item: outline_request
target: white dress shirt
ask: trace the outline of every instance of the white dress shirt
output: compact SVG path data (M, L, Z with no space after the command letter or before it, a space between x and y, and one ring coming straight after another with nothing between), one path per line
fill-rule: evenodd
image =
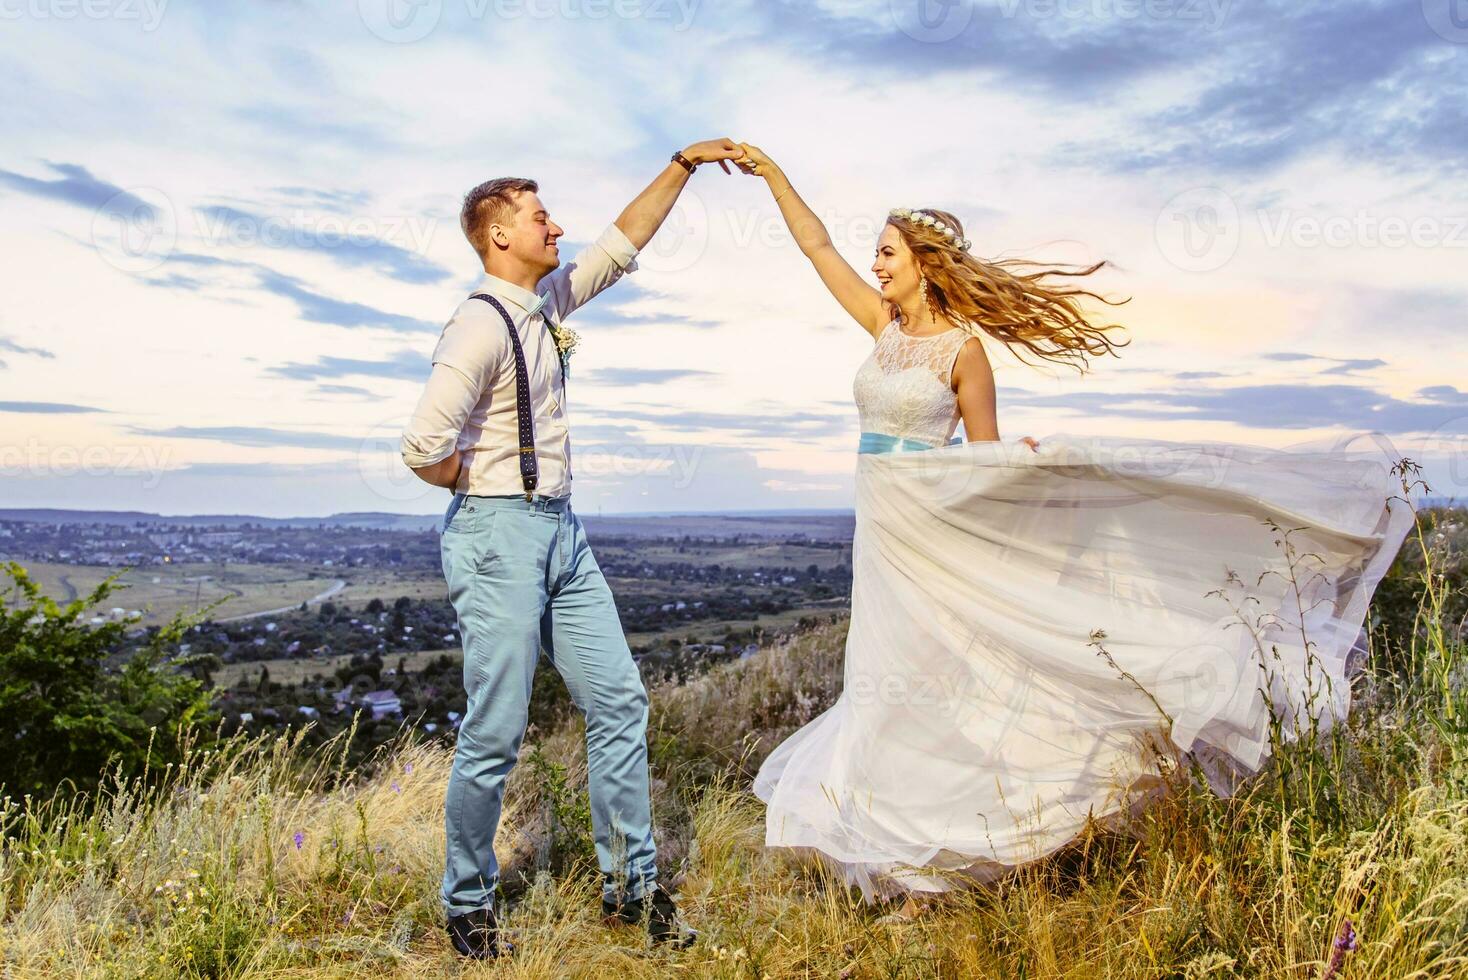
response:
M434 352L427 385L401 439L401 455L408 467L421 468L449 457L456 448L466 455L455 491L473 495L498 496L524 493L520 468L513 351L503 317L484 300L465 299L446 324ZM562 395L559 357L547 324L557 324L628 271L635 271L637 250L616 225L611 223L594 242L540 280L534 292L487 274L473 291L489 293L501 301L519 333L528 372L538 475L536 495L555 497L570 495L571 483L569 426Z

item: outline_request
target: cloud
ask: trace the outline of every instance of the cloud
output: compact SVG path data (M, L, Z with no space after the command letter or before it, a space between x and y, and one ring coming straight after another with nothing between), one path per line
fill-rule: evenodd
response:
M233 426L205 427L176 426L165 428L150 428L132 427L137 434L159 437L216 441L249 448L268 448L287 447L296 448L359 451L371 443L360 436L345 436L329 433L277 429L265 427Z
M1446 384L1417 390L1418 401L1403 401L1365 386L1276 384L1213 388L1194 388L1165 392L1084 392L1061 395L1039 395L1015 389L1001 388L1000 400L1030 408L1059 408L1087 418L1104 415L1174 421L1221 421L1268 430L1341 427L1381 431L1390 434L1425 433L1448 427L1468 431L1468 394Z
M274 376L300 380L361 376L420 381L426 379L431 367L428 357L417 351L404 348L384 360L369 360L324 356L311 363L290 363L269 368L267 374Z
M271 188L272 192L296 204L341 213L355 212L369 204L372 199L371 194L365 191L331 190L298 186L279 186Z
M697 328L722 326L722 321L680 314L667 314L651 312L634 312L629 308L638 303L646 304L658 295L635 282L635 272L618 281L615 288L600 293L587 305L576 310L568 320L568 324L574 328L610 329L643 326L653 324ZM574 255L574 249L562 249Z
M0 401L0 412L35 414L59 414L92 413L106 412L107 410L65 403L22 401Z
M46 165L61 177L55 180L39 179L0 169L0 183L30 196L59 201L94 212L99 211L131 220L156 220L160 217L156 208L127 190L96 177L82 165L46 161Z
M1260 355L1265 360L1292 362L1313 360L1331 362L1330 366L1319 368L1318 374L1352 374L1356 372L1387 366L1389 362L1379 359L1346 359L1296 352L1270 352Z
M237 108L231 113L235 118L273 135L291 141L307 141L313 144L333 143L345 146L357 155L366 151L385 152L399 148L399 143L388 135L388 129L381 126L344 118L342 113L305 105L293 105L278 102L259 104Z
M317 227L306 224L293 224L271 217L264 217L229 206L215 204L196 209L205 221L204 232L211 241L323 255L345 268L372 270L402 282L413 284L436 284L452 276L449 270L418 253L377 237L347 232L345 223L335 219L319 222ZM401 222L384 218L380 222L385 230L401 227Z
M35 356L48 359L54 359L55 355L50 351L39 348L24 346L4 336L0 336L0 350L19 354Z
M1460 339L1468 328L1468 290L1440 286L1408 286L1396 287L1380 286L1352 286L1339 297L1336 319L1373 340L1381 338L1383 328L1398 332L1408 330L1417 335L1431 335L1436 343Z
M849 474L815 479L801 471L760 466L752 452L736 448L668 442L603 445L575 444L576 490L584 514L603 506L607 512L683 512L814 507L819 508L849 506L852 480Z
M603 368L585 372L578 380L585 384L621 386L631 386L651 384L659 384L691 378L717 376L714 372L689 369L613 368Z
M612 422L627 420L649 423L670 431L687 432L720 432L750 436L777 437L786 440L805 439L847 434L855 423L852 412L824 413L797 411L740 414L736 413L692 412L677 407L665 412L624 408L597 413L602 418Z
M300 316L307 321L346 327L370 327L402 332L437 332L443 325L383 311L357 302L340 300L314 292L305 287L298 279L261 267L258 272L260 286L271 294L291 300L296 304Z
M1332 359L1338 361L1333 366L1321 369L1320 374L1349 374L1364 370L1387 366L1388 362L1382 359L1372 358L1370 359Z
M339 395L370 400L380 400L384 397L367 389L355 386L331 384L320 384L315 387L315 391L320 394L334 396Z
M1097 148L1093 158L1120 172L1144 172L1190 166L1245 173L1277 167L1304 153L1334 144L1358 159L1408 166L1429 158L1448 169L1458 170L1468 143L1468 116L1463 107L1468 91L1463 52L1448 46L1426 26L1417 6L1380 2L1338 3L1316 1L1250 4L1227 18L1221 30L1194 38L1195 76L1204 82L1201 93L1138 119L1136 142Z

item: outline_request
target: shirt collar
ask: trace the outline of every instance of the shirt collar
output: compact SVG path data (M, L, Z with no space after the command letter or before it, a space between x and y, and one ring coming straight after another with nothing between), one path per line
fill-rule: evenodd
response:
M485 274L476 291L489 292L518 306L526 312L527 316L533 316L542 309L546 301L545 295L532 292L518 285L489 274Z

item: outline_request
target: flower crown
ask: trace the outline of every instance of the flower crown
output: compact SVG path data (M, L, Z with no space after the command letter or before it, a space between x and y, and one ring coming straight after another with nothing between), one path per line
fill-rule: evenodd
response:
M959 248L966 251L971 245L970 240L960 237L958 231L945 223L929 212L904 208L894 208L889 213L889 217L897 217L932 228L945 236Z

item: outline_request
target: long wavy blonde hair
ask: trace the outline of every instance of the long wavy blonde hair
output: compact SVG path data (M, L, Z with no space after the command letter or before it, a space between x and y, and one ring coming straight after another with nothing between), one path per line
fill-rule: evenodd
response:
M910 218L894 215L888 217L912 252L920 274L927 279L927 299L937 322L948 319L971 331L979 329L1007 345L1026 364L1025 352L1047 361L1070 365L1084 375L1091 357L1112 354L1130 341L1112 341L1109 332L1126 329L1119 324L1095 325L1077 300L1089 298L1114 307L1130 300L1112 301L1084 287L1055 284L1054 279L1086 277L1108 264L1103 260L1089 266L1054 266L1017 258L989 261L974 257L941 232ZM945 210L918 208L958 232L958 239L964 238L960 219Z

